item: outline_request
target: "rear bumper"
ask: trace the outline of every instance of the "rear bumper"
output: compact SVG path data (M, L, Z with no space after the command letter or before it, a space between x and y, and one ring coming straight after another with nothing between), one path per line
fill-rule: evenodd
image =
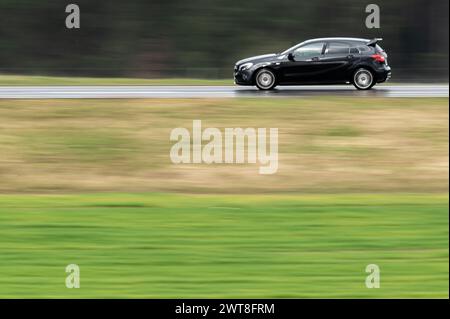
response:
M377 83L382 83L390 80L392 76L391 66L385 65L383 67L376 70L376 75Z

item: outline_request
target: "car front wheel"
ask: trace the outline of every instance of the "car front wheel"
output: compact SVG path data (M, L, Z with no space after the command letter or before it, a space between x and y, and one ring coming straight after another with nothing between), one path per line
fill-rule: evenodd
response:
M359 68L354 74L353 81L353 85L359 90L368 90L370 89L376 84L372 72L364 68Z
M258 71L257 72L255 79L256 85L260 90L269 90L273 89L276 85L276 77L274 73L270 70L266 69L262 69Z

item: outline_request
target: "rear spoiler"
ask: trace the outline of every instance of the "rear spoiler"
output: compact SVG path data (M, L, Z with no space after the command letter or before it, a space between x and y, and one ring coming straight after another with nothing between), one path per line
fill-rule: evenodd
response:
M375 47L376 46L378 42L384 40L381 38L375 38L371 40L367 43L367 46L370 46Z

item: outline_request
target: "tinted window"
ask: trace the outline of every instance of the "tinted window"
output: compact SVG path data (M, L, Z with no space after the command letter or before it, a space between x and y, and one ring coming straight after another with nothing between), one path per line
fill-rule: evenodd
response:
M376 51L380 53L383 53L384 51L377 43L376 47Z
M359 46L358 49L360 53L367 53L372 52L373 48L368 46L364 46L366 45L362 46Z
M350 49L350 45L346 43L336 42L330 42L326 50L325 54L332 55L345 55L349 53Z
M324 42L319 42L321 43L316 43L308 44L299 48L294 51L294 56L297 61L308 60L314 57L319 57L322 53Z

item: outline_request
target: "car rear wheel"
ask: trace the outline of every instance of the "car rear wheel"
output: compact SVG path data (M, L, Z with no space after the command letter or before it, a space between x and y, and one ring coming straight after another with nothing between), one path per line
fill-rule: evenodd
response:
M353 79L353 85L359 90L368 90L370 89L376 84L372 72L364 68L359 68L355 73Z
M257 87L261 90L269 90L273 89L276 85L276 77L274 73L270 70L266 69L262 69L257 72L255 80L256 84Z

